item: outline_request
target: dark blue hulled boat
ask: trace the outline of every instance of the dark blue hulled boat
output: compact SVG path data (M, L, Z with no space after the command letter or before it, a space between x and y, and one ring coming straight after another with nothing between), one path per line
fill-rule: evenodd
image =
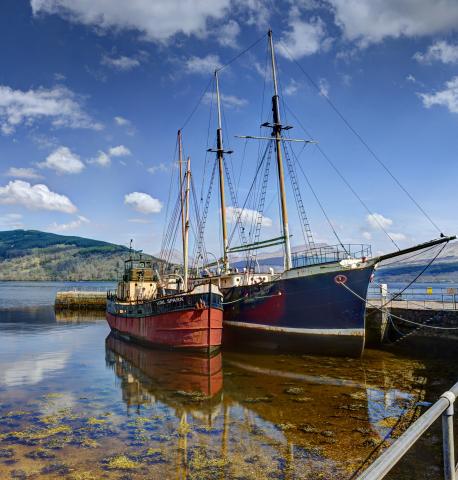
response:
M374 261L360 258L350 264L346 258L343 266L338 260L320 263L316 256L314 264L305 264L303 260L314 260L305 254L294 255L292 268L265 282L259 280L260 274L252 275L253 281L240 286L223 288L225 301L224 322L224 337L226 342L252 347L275 348L312 353L330 353L338 355L360 355L364 349L365 327L365 304L359 298L366 298L367 289L374 269ZM226 285L229 281L237 282L237 274L222 278L222 285ZM341 252L336 246L335 253Z
M289 138L282 133L292 127L281 123L275 56L271 30L268 32L273 88L271 120L260 125L270 130L270 136L245 136L241 138L262 140L266 142L264 153L259 157L256 172L265 175L258 183L259 191L253 195L257 203L251 210L239 208L235 202L231 212L240 228L239 235L242 245L231 248L227 231L224 175L227 175L233 203L236 199L224 156L230 152L223 149L220 96L217 70L215 74L215 86L218 124L215 149L208 150L216 153L216 161L213 173L218 166L223 255L220 261L207 265L206 273L221 289L224 295L223 344L232 343L249 349L254 347L281 348L287 351L358 356L364 350L365 330L365 302L368 286L377 264L382 260L449 241L453 237L447 237L380 257L372 257L369 245L344 245L331 225L339 243L335 246L317 246L314 242L301 197L295 164L302 169L291 147L292 143L314 143L314 141ZM259 236L262 223L271 156L275 156L280 205L281 237L260 241ZM307 249L301 253L292 253L291 246L285 183L284 159L287 167ZM260 273L255 270L257 250L282 244L284 264L281 272ZM246 267L241 272L229 266L229 254L246 254ZM248 241L245 234L247 230L241 223L252 215ZM198 246L195 260L206 257L202 242ZM195 283L202 282L202 278L194 278ZM257 183L254 178L251 189ZM306 183L310 185L304 172ZM201 224L205 225L205 216Z

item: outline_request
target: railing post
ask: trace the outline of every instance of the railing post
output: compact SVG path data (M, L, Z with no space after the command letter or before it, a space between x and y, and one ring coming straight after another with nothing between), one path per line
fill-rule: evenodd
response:
M445 480L456 480L455 470L456 466L455 465L454 439L453 424L455 395L450 391L444 393L441 397L445 398L450 402L449 406L442 415L442 426L443 448L444 476Z

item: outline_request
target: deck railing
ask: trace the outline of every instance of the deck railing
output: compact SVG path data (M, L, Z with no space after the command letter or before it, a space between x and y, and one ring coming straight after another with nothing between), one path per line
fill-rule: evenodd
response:
M356 480L379 480L385 477L390 471L403 457L407 452L422 436L431 425L441 416L442 420L443 465L444 480L456 480L457 474L457 467L455 463L455 455L453 425L455 400L458 393L458 382L450 390L441 395L438 401L433 405L419 418L378 458Z
M300 267L316 265L325 263L329 263L351 258L369 258L371 255L371 246L363 244L340 244L338 245L317 247L300 252L292 253L292 259L293 267Z

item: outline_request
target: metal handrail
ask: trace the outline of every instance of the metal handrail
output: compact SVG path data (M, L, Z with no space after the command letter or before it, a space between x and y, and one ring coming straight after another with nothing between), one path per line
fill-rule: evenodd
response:
M292 254L293 267L301 267L321 264L335 262L350 258L367 258L371 257L371 246L366 244L343 244L339 245L329 245L318 247L314 247L304 251L296 252Z
M357 478L357 480L379 480L385 477L429 427L442 415L443 456L444 476L444 480L456 480L457 472L455 461L453 426L454 406L455 399L458 394L458 382L450 390L441 395L438 401L434 404L403 433L400 437Z
M411 288L404 290L400 293L398 290L386 291L384 295L381 292L380 287L370 286L367 293L367 299L379 300L380 299L384 302L392 300L399 302L403 302L406 308L409 308L409 303L413 307L421 305L427 309L432 305L436 304L440 304L443 310L458 310L458 289L454 288L445 287L431 288Z

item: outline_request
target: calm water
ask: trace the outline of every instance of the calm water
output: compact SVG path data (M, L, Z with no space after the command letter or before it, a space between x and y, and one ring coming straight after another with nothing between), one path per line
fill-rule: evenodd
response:
M401 349L381 351L368 350L362 359L337 359L322 357L236 353L225 351L211 358L145 349L111 337L106 323L100 313L86 316L61 314L56 317L44 299L62 284L2 284L0 288L0 304L9 307L0 311L0 479L22 479L63 478L71 480L122 479L305 479L348 479L402 433L427 405L456 381L456 367L452 360L458 352L453 343L435 341L424 346L416 339ZM435 429L416 447L390 478L440 479L440 431ZM12 292L30 306L15 309Z
M101 290L109 290L116 286L114 282L0 282L0 309L27 307L48 306L53 304L57 291L62 290L80 289Z

